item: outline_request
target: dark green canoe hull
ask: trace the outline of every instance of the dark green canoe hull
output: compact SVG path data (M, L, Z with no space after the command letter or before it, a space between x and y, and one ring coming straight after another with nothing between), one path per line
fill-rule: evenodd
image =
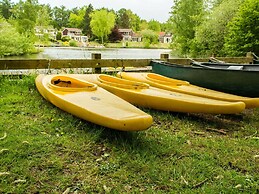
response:
M209 69L196 67L188 66L173 64L157 61L152 61L151 63L153 72L162 75L169 77L188 81L192 84L211 89L224 92L238 95L242 96L253 97L259 97L259 71L230 70L226 69Z

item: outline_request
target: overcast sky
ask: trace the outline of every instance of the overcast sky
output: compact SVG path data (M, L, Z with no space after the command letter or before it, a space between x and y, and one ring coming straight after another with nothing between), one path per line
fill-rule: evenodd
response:
M169 13L173 4L173 0L38 0L39 4L50 4L51 7L57 6L59 7L62 5L69 9L76 7L83 7L81 6L92 4L94 8L95 9L102 8L102 7L106 8L113 9L117 11L122 8L124 8L132 10L132 12L136 14L142 19L150 20L153 19L157 20L161 22L165 22L167 21L169 17ZM11 1L16 3L20 0L15 0Z

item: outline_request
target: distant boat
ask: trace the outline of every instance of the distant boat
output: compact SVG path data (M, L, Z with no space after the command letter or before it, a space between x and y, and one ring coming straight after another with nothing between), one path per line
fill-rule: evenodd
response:
M160 61L151 61L152 69L153 72L162 75L172 78L184 80L188 81L192 84L215 90L238 95L242 96L253 97L259 97L259 65L249 65L245 64L241 65L240 64L218 63L213 63L207 62L201 63L193 62L192 65L184 65L174 64L166 62Z

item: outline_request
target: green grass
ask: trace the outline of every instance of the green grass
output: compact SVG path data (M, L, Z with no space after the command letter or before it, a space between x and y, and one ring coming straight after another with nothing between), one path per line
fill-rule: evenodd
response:
M14 76L0 76L0 193L61 193L65 192L72 193L171 193L259 193L259 132L259 109L247 110L243 114L233 115L182 114L165 112L146 109L141 109L152 115L154 119L154 123L148 130L139 132L122 132L104 128L77 118L57 108L42 98L37 91L34 82L35 76L18 77ZM208 129L223 129L225 133L214 131Z

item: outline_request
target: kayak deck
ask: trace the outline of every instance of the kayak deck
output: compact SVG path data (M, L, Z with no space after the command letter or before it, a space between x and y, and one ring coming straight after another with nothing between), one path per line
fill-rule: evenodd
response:
M152 117L129 103L99 87L95 84L82 80L64 75L39 75L35 81L38 89L42 96L53 104L61 109L74 115L78 117L96 124L114 129L128 131L133 131L144 130L151 126L152 122Z

